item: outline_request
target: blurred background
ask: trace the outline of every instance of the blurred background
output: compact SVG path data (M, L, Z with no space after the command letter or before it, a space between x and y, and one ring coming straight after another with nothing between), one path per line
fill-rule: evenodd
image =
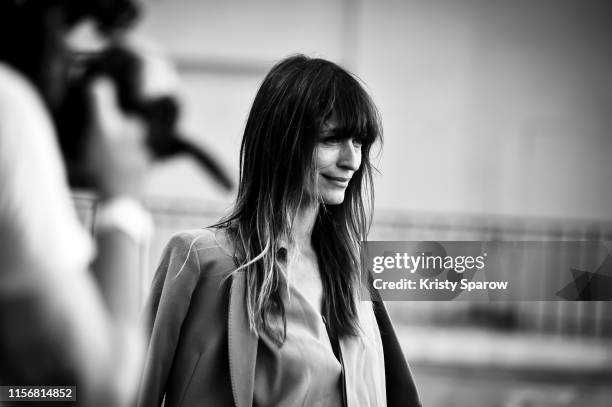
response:
M607 0L510 0L314 0L308 1L264 0L253 2L242 0L149 0L139 31L159 43L177 65L182 81L183 131L196 143L216 155L237 181L239 146L247 114L260 82L276 60L297 52L334 60L361 77L381 112L385 133L384 147L375 160L381 173L375 178L376 204L371 240L612 240L612 3ZM612 406L612 302L579 302L470 303L466 302L397 302L388 304L425 406ZM156 233L149 252L142 257L143 299L163 247L174 231L210 225L231 205L235 192L226 192L203 173L194 162L180 158L158 165L148 181L146 202L155 217ZM90 223L96 202L87 194L75 192L75 202L84 221ZM517 267L527 284L537 284L537 277L530 269Z

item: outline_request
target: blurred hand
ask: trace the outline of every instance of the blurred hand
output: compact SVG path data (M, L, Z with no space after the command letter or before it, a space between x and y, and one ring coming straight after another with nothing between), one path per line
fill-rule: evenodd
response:
M141 195L143 184L146 174L152 163L152 157L146 145L146 125L137 117L125 114L119 106L115 86L109 78L99 78L94 80L89 89L90 97L91 122L89 128L88 143L85 149L85 161L88 172L92 174L102 199L108 199L118 196L125 196L137 198Z

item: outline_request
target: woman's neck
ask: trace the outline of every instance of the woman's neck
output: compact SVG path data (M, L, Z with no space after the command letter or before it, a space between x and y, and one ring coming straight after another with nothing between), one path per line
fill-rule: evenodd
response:
M293 225L293 238L298 247L309 247L311 244L311 237L313 228L318 214L319 206L318 204L308 204L301 208L296 215Z

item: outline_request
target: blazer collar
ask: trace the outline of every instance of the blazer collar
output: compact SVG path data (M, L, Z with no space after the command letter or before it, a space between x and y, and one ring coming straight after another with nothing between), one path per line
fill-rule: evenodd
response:
M246 283L245 273L240 271L233 274L230 295L228 317L228 332L229 360L232 391L236 407L247 407L252 405L254 389L254 380L258 338L257 333L250 329L247 314L245 301Z

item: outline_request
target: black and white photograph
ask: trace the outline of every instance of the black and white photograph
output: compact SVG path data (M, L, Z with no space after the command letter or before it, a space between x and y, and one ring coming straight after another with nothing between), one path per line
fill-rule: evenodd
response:
M612 1L598 0L0 0L0 406L169 407L608 407L612 405Z

